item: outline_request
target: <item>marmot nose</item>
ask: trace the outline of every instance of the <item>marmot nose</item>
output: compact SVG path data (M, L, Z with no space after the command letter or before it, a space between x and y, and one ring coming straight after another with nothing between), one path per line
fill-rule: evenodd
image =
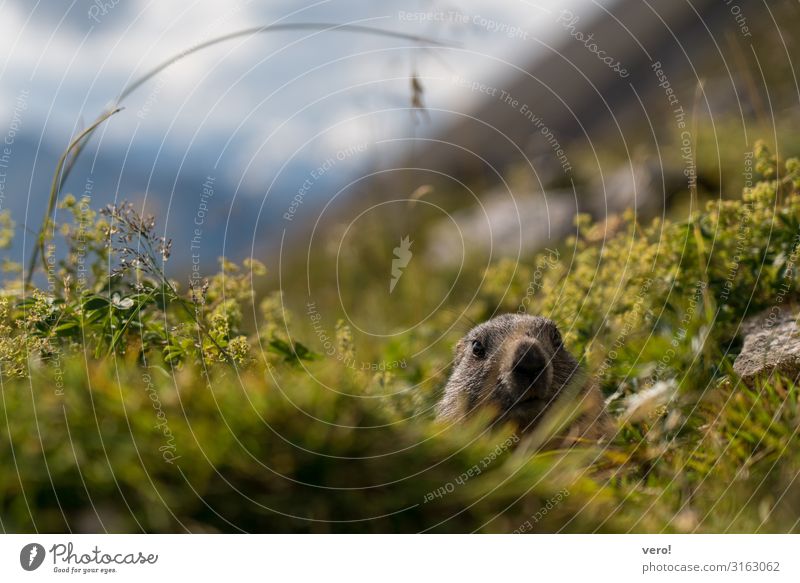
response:
M524 340L519 342L514 351L512 363L512 369L515 375L526 379L533 380L542 373L546 365L546 360L542 350L533 342L528 340Z

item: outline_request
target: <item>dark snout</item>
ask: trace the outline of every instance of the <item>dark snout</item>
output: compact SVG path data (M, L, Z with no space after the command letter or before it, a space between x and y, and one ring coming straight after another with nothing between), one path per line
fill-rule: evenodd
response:
M545 397L548 391L551 376L548 363L549 359L541 345L532 338L525 337L518 340L510 348L511 359L508 363L510 370L508 375L517 397L524 398Z
M523 379L533 379L540 375L544 370L547 363L546 358L541 349L536 343L530 340L520 340L516 346L513 357L512 368L514 375Z

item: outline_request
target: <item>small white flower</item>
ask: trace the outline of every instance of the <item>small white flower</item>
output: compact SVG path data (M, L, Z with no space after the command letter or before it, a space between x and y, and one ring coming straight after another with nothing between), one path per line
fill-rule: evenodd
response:
M125 310L129 309L134 306L134 302L130 297L122 298L119 293L114 293L111 298L111 302L114 307L121 310Z
M666 381L659 381L649 388L632 395L626 399L627 408L623 416L628 421L633 422L646 418L658 408L670 402L675 395L677 388L677 384L674 378Z

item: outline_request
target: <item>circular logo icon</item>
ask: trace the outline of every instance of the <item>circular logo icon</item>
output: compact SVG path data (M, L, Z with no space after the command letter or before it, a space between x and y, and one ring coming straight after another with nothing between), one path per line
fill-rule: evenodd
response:
M45 558L45 550L43 546L37 543L29 543L23 547L20 553L20 563L23 569L27 571L33 571L40 567Z

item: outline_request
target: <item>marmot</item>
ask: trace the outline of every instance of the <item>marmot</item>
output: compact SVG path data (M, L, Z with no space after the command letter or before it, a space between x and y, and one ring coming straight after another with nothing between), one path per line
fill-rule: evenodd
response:
M492 319L475 327L460 340L456 347L453 370L445 388L445 393L437 409L438 418L453 421L460 419L482 408L489 407L496 411L495 422L512 422L522 434L528 432L540 424L546 413L557 404L565 404L565 413L570 420L566 431L559 432L558 442L595 441L606 435L613 435L614 424L605 410L601 393L594 383L586 383L577 361L564 346L561 335L555 323L547 318L520 314L507 314Z

